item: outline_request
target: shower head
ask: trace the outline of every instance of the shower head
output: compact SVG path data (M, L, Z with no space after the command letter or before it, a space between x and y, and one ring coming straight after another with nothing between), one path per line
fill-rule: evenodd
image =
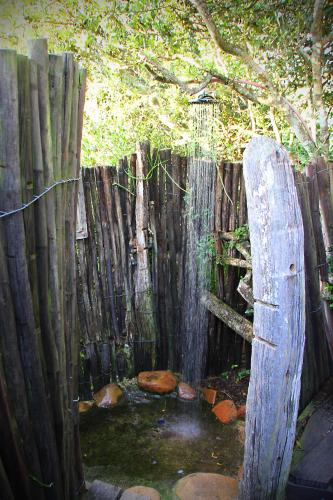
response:
M190 106L191 105L196 104L213 104L217 103L217 100L211 95L210 95L204 91L200 92L202 93L199 93L198 97L189 101Z

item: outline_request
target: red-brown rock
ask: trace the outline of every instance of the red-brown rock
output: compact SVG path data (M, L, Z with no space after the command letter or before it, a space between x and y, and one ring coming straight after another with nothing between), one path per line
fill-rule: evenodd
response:
M178 395L180 399L186 400L190 401L195 399L196 397L196 392L192 387L187 384L183 382L180 382L178 386Z
M203 396L206 401L210 404L214 405L216 400L217 392L216 390L209 388L203 388L202 391Z
M222 423L227 424L237 419L237 409L235 405L232 400L223 400L215 406L212 410L212 411L216 416Z
M152 371L140 372L137 377L138 383L139 388L146 391L156 393L163 394L171 392L175 389L177 385L177 381L175 377L171 371L157 370L159 371Z
M108 384L101 389L93 395L93 397L98 407L105 407L112 406L117 404L123 393L123 392L119 386L115 384Z
M184 477L177 482L174 489L176 497L181 500L236 500L238 493L238 485L237 480L223 475L210 473L195 473Z
M80 401L79 404L79 413L83 413L91 409L92 407L95 403L94 401Z
M245 419L246 413L246 405L242 405L237 408L237 418L240 419Z

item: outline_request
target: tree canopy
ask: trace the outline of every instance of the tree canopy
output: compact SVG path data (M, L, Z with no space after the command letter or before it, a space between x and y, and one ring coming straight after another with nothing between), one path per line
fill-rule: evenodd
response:
M132 149L137 139L149 138L154 145L184 148L189 139L188 114L188 97L205 88L214 93L220 104L219 143L220 154L227 159L240 159L243 147L252 135L259 133L271 135L279 140L303 163L312 155L330 155L329 133L332 128L332 119L333 5L329 0L305 0L298 5L292 0L243 1L239 0L131 0L60 0L56 2L21 0L3 1L3 15L1 29L3 43L19 45L24 36L48 36L51 50L66 50L74 52L88 67L90 76L82 157L86 163L108 163Z

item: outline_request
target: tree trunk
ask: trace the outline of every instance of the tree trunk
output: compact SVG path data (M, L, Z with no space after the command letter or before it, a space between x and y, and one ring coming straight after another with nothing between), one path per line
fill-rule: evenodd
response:
M304 342L305 316L304 262L304 240L302 219L293 177L286 151L269 138L259 137L253 139L247 147L244 156L244 175L246 184L253 269L254 317L254 337L252 343L251 375L247 403L246 432L244 464L244 475L241 488L241 499L284 499L284 492L288 477L294 441L299 400Z

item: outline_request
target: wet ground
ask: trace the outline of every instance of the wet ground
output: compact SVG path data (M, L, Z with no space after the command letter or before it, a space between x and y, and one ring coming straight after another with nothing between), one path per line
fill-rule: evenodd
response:
M155 487L162 495L162 499L169 500L171 487L180 477L195 472L212 472L236 476L243 457L243 444L240 437L243 422L238 421L226 426L216 420L209 404L204 401L184 402L178 399L175 394L159 397L131 390L119 406L107 409L94 408L80 417L81 441L84 460L86 481L100 479L122 487L127 487L138 484Z

